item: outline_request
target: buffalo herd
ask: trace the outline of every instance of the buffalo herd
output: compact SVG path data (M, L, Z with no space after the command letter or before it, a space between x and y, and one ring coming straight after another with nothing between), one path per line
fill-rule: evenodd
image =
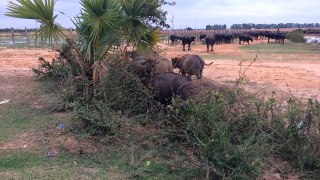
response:
M286 33L278 31L274 32L275 31L249 31L247 32L233 33L229 32L225 33L217 33L209 35L207 34L200 34L199 39L202 42L203 38L207 48L207 52L212 51L210 52L214 51L213 48L214 45L222 44L227 43L233 43L234 39L239 39L239 45L243 45L245 43L250 44L250 41L253 42L253 39L258 40L259 38L262 39L267 39L269 44L270 40L271 39L275 39L275 42L280 42L278 43L284 44L284 41L286 37ZM185 51L185 45L188 45L188 50L191 50L191 43L196 40L196 36L185 35L183 36L173 34L169 36L172 45L176 45L180 41L183 46L183 51Z
M152 57L154 55L147 55L145 56L138 53L129 53L134 55L130 57L131 61L128 66L127 71L137 76L143 85L152 91L155 95L155 100L167 105L171 103L173 97L177 96L184 100L201 93L207 90L218 90L221 86L216 83L202 78L203 69L205 65L207 66L212 64L213 62L206 64L204 60L200 56L193 54L187 54L180 57L175 57L170 59L166 57L159 55ZM172 70L177 67L181 73L177 73ZM193 80L192 75L195 75L197 79Z
M184 100L202 93L208 90L224 90L225 88L213 81L209 81L203 78L203 68L212 64L213 62L206 64L204 60L199 55L193 54L186 54L179 57L172 57L171 59L167 57L159 55L156 51L143 52L135 51L131 51L126 54L130 62L128 66L127 71L135 75L143 85L155 94L154 99L166 105L171 103L173 97L177 96ZM204 39L207 46L207 50L208 52L211 45L211 51L213 51L213 44L232 43L235 38L239 38L239 45L246 43L253 42L253 39L269 39L267 40L274 39L280 43L284 43L285 34L280 32L258 31L260 32L251 32L234 34L228 33L211 35L201 34L199 39L202 40ZM173 45L181 41L185 52L185 45L188 45L188 50L191 50L191 43L195 40L196 36L184 36L170 35L170 39ZM173 72L176 67L179 71L179 73ZM197 78L193 80L192 76Z

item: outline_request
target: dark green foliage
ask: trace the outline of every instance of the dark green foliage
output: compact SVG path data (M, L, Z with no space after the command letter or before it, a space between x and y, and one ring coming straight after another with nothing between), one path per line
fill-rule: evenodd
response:
M58 61L54 59L53 59L51 63L50 62L45 60L43 57L39 57L38 59L40 64L39 67L35 68L32 69L33 73L35 74L38 79L45 80L58 80L62 78L67 76L67 72L66 71L65 66L61 65L62 64Z
M194 98L174 107L175 114L174 118L176 122L179 122L179 126L175 126L171 129L180 140L184 139L188 144L192 146L199 160L203 163L209 177L214 177L214 179L256 179L261 173L261 169L265 166L268 161L267 159L275 155L289 161L302 172L308 172L305 177L312 178L320 178L320 139L319 134L320 107L319 102L310 100L306 103L296 99L290 98L285 106L272 97L265 101L256 99L248 96L242 91L236 90L224 92L212 92L200 97Z
M210 177L215 177L215 179L229 178L244 179L253 179L259 176L260 170L263 164L263 160L266 159L271 150L266 143L271 137L263 130L266 124L253 109L247 109L247 104L240 104L234 95L236 92L219 93L221 92L211 92L202 97L195 98L188 101L183 106L176 109L177 116L181 119L184 135L189 143L196 147L198 156L200 161L210 168L211 173Z
M77 105L76 114L77 121L78 120L82 120L80 121L84 122L82 129L80 130L87 133L87 134L94 135L98 135L105 134L112 135L120 126L120 119L118 115L117 117L115 113L116 112L111 109L110 109L109 105L104 102L101 100L97 100L92 102L92 104L81 104Z
M287 120L287 124L283 123L282 124L276 123L278 124L272 123L276 129L274 132L273 137L276 143L275 144L275 153L293 162L293 164L297 167L302 171L308 171L309 176L320 178L320 138L319 134L320 110L320 105L318 101L314 101L309 99L307 104L302 103L301 101L293 98L288 99L287 111L283 113L285 113Z
M120 125L119 117L124 114L129 116L134 115L144 114L148 114L150 108L153 102L153 97L145 86L140 83L139 79L132 74L126 71L126 67L125 64L119 64L109 68L109 72L107 76L103 79L104 84L100 87L95 89L95 92L93 96L90 101L83 102L81 101L78 105L76 110L77 114L77 118L85 122L85 127L86 131L92 131L89 133L94 134L99 132L115 131Z
M81 69L79 66L75 61L76 56L72 53L70 45L66 44L64 44L57 50L59 53L59 57L56 59L52 59L52 61L50 62L46 60L42 57L39 57L39 65L37 68L33 68L32 70L37 79L42 80L47 80L64 81L71 76L80 76L82 72L81 73Z
M58 99L58 101L54 108L56 110L66 110L74 108L75 103L82 101L87 101L92 96L93 92L92 84L89 76L83 76L83 74L89 74L90 70L86 68L81 68L79 64L75 62L76 56L71 49L70 44L63 44L57 51L59 52L59 56L55 59L50 62L42 58L39 58L40 65L36 68L32 69L34 74L38 80L45 80L50 81L54 83L54 88L58 93L54 95L54 99Z
M153 96L149 91L140 81L136 76L130 73L126 69L126 65L119 65L121 66L110 68L109 70L109 74L104 80L104 84L101 90L99 97L104 100L109 104L111 108L117 111L124 111L127 115L140 114L145 114L150 106L153 102Z
M303 31L298 29L299 30L295 30L291 32L290 32L288 36L289 36L288 39L292 42L301 43L305 43L306 41L306 39L304 39Z

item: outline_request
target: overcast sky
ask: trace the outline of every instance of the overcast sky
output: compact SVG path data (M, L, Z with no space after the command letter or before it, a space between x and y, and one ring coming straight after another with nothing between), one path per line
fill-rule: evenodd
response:
M227 24L228 28L231 24L250 23L268 23L320 23L320 0L175 0L176 4L175 6L164 6L163 9L168 11L167 21L172 27L172 19L173 21L174 28L183 28L187 27L198 28L205 28L206 25L221 24ZM73 17L80 12L80 5L78 0L57 0L55 11L58 16L57 22L66 27L74 27L69 17ZM0 28L12 27L17 28L33 28L40 25L33 20L22 20L5 16L7 0L0 0ZM66 15L59 14L59 11L63 11Z

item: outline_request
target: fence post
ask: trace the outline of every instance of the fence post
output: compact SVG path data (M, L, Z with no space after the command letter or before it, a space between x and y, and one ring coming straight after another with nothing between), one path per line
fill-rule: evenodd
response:
M11 26L10 30L12 38L13 48L15 48L15 43L14 32L14 28L12 27Z
M25 34L27 41L27 47L29 48L30 47L30 43L27 29L25 26Z

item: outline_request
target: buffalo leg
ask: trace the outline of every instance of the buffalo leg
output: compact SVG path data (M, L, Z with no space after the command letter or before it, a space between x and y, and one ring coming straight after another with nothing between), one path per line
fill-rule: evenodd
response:
M213 50L213 43L211 46L211 53Z
M207 44L207 52L209 52L209 44Z
M183 44L183 51L185 51L185 44Z

